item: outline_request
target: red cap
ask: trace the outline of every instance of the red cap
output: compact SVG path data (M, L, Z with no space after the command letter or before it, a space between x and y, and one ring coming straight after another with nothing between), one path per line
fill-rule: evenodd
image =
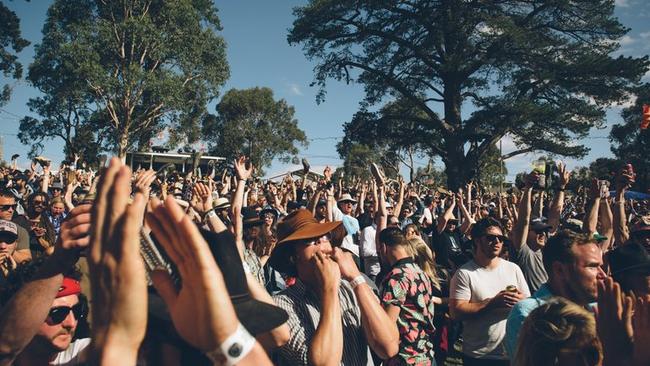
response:
M81 293L80 282L72 278L65 277L61 286L56 296L58 298L64 297L70 295L77 295Z

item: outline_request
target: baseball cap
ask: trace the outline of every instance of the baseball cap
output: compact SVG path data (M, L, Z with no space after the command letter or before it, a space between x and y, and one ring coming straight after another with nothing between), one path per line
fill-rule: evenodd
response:
M0 235L7 235L9 238L13 238L13 240L8 240L12 242L16 240L18 236L17 231L18 233L16 224L10 221L4 220L0 220Z
M547 223L545 219L546 218L535 218L530 221L529 230L532 230L536 232L540 232L549 231L552 226Z

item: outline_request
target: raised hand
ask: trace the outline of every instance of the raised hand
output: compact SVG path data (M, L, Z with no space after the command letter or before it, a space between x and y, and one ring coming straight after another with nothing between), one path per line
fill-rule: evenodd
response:
M151 200L151 213L147 213L147 221L153 233L177 267L181 278L182 286L178 291L167 272L155 271L151 274L154 285L167 305L174 325L180 336L193 346L205 351L215 350L228 336L233 333L239 324L227 291L222 274L217 265L207 244L197 228L172 197L164 200L164 205L156 199Z
M327 182L331 181L332 173L333 175L331 167L327 166L326 166L323 172L324 177Z
M245 156L242 156L234 161L234 169L238 179L243 180L248 180L252 176L253 172L253 168L251 163L247 160Z
M195 184L192 189L193 197L192 202L192 206L199 214L204 215L213 208L212 183L211 181L207 184L205 184L200 182Z
M122 363L135 363L138 348L144 337L147 319L147 286L144 266L139 251L139 235L142 224L146 200L143 192L136 192L132 204L128 204L131 188L131 173L129 167L123 166L118 158L113 158L99 181L96 198L92 213L92 223L93 229L90 239L90 275L93 297L93 349L97 351L101 363L105 363L105 357L119 357Z
M135 180L134 187L134 191L142 193L147 199L150 195L151 189L151 185L156 178L156 172L153 170L141 170L137 175Z
M609 363L614 364L622 360L629 359L632 353L632 338L633 334L632 319L632 315L634 311L632 298L623 294L619 284L615 282L610 276L598 284L598 309L596 318L597 322L597 331L602 344L605 360Z
M566 164L562 162L558 162L557 166L559 177L559 188L561 189L565 189L568 184L569 183L572 172L567 170L566 165Z

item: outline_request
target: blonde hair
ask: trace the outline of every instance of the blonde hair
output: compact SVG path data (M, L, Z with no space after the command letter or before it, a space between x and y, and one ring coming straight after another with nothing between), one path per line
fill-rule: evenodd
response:
M603 357L601 348L596 331L596 323L593 314L576 304L563 298L556 297L532 311L524 322L520 331L514 365L521 366L542 366L555 364L561 354L573 354L582 357L582 364L592 366L600 365Z
M429 247L427 245L421 238L417 237L406 241L407 243L406 247L411 257L431 280L433 286L439 290L441 289L440 281L437 274L433 254Z

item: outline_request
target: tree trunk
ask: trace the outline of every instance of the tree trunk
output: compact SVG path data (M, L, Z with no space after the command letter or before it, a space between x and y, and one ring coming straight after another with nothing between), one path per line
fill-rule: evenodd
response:
M120 134L118 142L117 151L118 157L123 161L125 161L126 157L127 150L128 144L128 131L122 131Z
M442 159L445 165L445 172L447 176L447 185L449 189L456 191L466 183L468 174L470 167L467 167L466 159L463 145L460 141L456 141L452 140L446 143L446 150L448 155L446 159Z

